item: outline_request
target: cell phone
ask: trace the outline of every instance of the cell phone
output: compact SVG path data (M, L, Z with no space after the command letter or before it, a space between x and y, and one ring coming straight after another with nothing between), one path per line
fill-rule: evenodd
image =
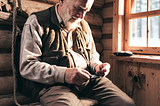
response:
M98 75L93 75L89 78L94 79L102 77Z

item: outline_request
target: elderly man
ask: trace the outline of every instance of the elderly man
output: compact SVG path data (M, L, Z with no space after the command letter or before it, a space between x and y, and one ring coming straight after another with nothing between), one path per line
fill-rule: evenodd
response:
M134 106L134 101L130 98L118 88L108 79L105 77L109 72L110 67L109 63L102 63L99 59L99 54L97 53L90 29L86 21L83 19L86 13L90 10L94 0L60 0L58 4L46 10L39 12L34 13L29 17L24 26L21 39L20 62L20 75L24 78L23 87L23 93L25 94L32 95L32 97L38 97L42 105L47 106L80 106L82 105L78 97L90 98L98 101L99 105L110 106Z

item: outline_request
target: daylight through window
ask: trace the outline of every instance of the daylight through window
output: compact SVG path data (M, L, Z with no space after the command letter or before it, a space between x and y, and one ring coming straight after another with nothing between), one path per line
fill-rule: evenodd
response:
M125 39L126 43L125 45L125 49L136 53L155 54L160 54L160 0L126 0L125 25Z

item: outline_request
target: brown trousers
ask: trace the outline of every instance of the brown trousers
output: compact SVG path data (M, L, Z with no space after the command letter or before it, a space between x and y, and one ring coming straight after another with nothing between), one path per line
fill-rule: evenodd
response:
M98 105L96 106L135 106L134 101L123 92L116 86L107 78L105 77L101 77L103 78L92 79L81 86L70 85L66 84L57 84L53 86L48 88L44 88L39 94L40 98L40 103L44 106L84 106L79 98L81 97L93 99L98 101Z

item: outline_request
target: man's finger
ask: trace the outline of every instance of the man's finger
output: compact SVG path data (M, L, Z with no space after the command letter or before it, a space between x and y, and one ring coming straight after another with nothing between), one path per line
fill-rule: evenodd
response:
M82 82L78 80L77 79L74 83L77 85L82 85L83 82Z
M93 76L86 70L80 70L90 76Z
M78 85L82 85L83 81L84 82L82 78L81 80L79 76L78 76L74 79L74 83Z
M101 69L102 72L106 72L107 71L107 67L106 66Z
M81 72L78 74L79 80L80 80L84 82L85 82L90 79L90 76L87 74L83 72Z

